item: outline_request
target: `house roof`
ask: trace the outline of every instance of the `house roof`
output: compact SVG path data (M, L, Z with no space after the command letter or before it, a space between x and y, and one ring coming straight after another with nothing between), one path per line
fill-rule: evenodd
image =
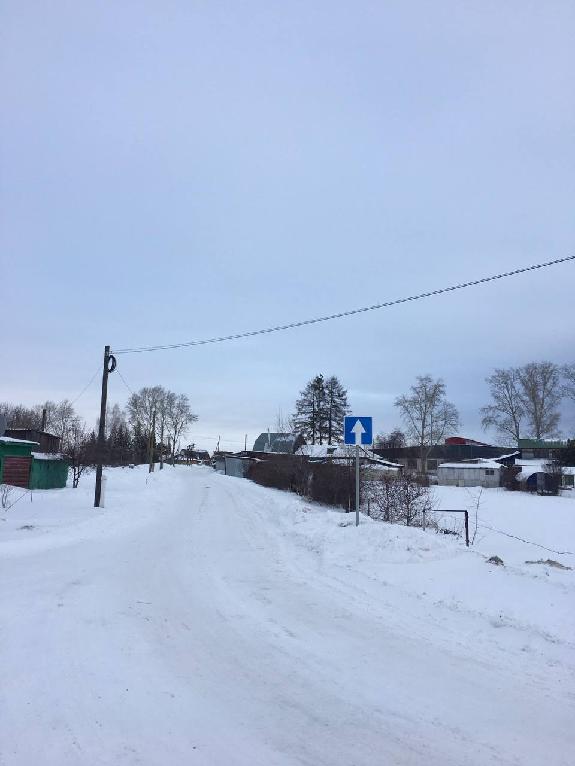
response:
M296 454L314 458L319 458L333 455L341 451L339 445L325 444L321 445L307 444L299 447Z
M9 443L26 444L30 444L39 446L38 442L14 438L10 437L2 436L0 438L0 442Z
M564 448L567 446L566 442L559 440L526 439L518 439L518 447L521 449L537 449L560 448Z
M467 462L445 463L440 464L437 468L458 469L500 469L502 468L501 464L491 460L483 460L480 462L473 463Z
M36 452L32 451L32 455L34 459L38 460L51 461L60 461L64 459L63 455L59 453L46 453Z
M303 445L304 439L300 434L288 433L278 433L264 432L259 435L255 441L253 449L254 452L264 452L266 451L288 453L294 454L298 442Z

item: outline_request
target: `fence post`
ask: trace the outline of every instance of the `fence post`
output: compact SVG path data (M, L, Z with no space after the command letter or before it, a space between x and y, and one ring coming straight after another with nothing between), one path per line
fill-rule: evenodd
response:
M465 530L466 542L466 546L469 547L469 515L467 510L464 511L465 517Z

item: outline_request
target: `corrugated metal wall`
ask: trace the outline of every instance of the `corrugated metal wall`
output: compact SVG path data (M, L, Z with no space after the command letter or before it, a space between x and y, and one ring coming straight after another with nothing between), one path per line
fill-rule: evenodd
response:
M68 475L68 463L64 460L41 460L33 459L32 468L30 479L30 489L44 489L65 488Z

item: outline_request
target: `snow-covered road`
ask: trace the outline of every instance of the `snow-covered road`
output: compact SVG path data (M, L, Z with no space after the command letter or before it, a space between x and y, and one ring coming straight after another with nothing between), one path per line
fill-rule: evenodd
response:
M105 764L264 766L307 764L314 766L514 764L524 766L573 764L575 758L572 620L572 573L530 574L489 569L482 557L451 540L365 521L359 528L341 526L349 517L308 507L297 498L199 468L182 468L155 474L147 485L140 470L111 472L108 508L80 523L13 532L0 546L1 631L0 764L4 766L98 766ZM496 593L533 600L531 611L542 615L551 604L560 611L554 624L502 609ZM495 605L493 615L482 606L491 589ZM378 540L375 559L365 553ZM459 587L471 600L463 605Z

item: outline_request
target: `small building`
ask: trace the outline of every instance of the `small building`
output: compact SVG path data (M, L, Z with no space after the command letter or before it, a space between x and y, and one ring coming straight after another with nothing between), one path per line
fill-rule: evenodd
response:
M448 486L493 488L500 486L501 472L502 467L499 463L489 460L474 462L443 463L438 466L437 473L437 480L439 485Z
M206 450L194 449L190 447L186 447L180 451L180 457L191 463L209 463L211 460L209 452Z
M522 459L515 462L516 472L515 479L522 489L540 494L556 494L557 489L572 489L575 484L575 467L563 467L555 471L549 460L526 460Z
M392 462L401 464L406 470L420 474L436 472L440 464L461 462L465 460L494 459L507 455L511 451L509 447L497 447L478 443L472 444L472 440L461 437L450 437L445 444L432 446L429 450L426 458L422 461L420 448L416 446L393 448L374 448L373 452L383 458ZM453 438L457 442L452 442Z
M523 460L538 459L544 459L551 460L560 458L562 452L568 449L568 442L557 440L529 439L518 439L518 449L521 450L521 456Z
M295 454L300 447L306 444L305 438L301 434L287 433L277 433L263 432L257 437L252 452L271 452L278 453Z
M224 455L224 471L225 475L232 476L238 478L246 478L250 468L256 460L256 459L247 455L238 454L236 455Z
M490 447L491 445L467 437L457 436L453 436L445 438L445 445L450 446L467 446L486 447Z
M69 465L67 460L57 453L50 453L32 452L32 462L29 486L30 489L49 489L64 488L67 482Z
M227 456L235 455L231 452L219 451L215 451L212 456L212 464L216 471L221 473L225 473L225 460Z
M0 439L0 483L28 489L29 485L32 462L32 450L39 447L37 442L23 440L3 435Z
M5 429L4 435L15 439L35 442L42 453L59 453L61 440L59 436L50 433L39 429L13 428Z
M325 444L321 445L313 444L304 444L298 448L295 454L306 458L311 462L325 462L334 458L343 458L348 457L348 453L349 449L342 445Z
M66 486L68 474L68 461L58 453L43 453L35 450L39 445L35 442L5 436L0 438L0 483L27 489L45 489L62 488Z

